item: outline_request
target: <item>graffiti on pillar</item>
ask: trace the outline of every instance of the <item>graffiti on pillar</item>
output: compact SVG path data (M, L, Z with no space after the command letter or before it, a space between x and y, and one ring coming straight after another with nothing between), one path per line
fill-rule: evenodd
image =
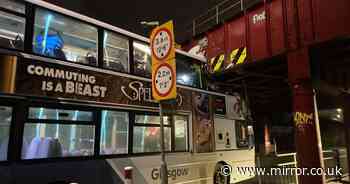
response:
M256 23L262 22L266 20L266 13L267 12L263 11L260 13L254 14L252 17L253 24L258 24Z
M294 117L294 121L296 125L297 129L298 128L302 127L306 125L309 125L313 124L314 114L312 113L296 112L295 111Z

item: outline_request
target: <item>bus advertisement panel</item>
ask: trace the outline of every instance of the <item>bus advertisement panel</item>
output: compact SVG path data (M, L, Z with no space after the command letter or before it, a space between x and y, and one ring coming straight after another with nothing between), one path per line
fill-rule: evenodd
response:
M148 81L124 77L75 67L66 65L51 63L30 59L22 58L20 62L17 63L15 93L19 94L41 96L53 98L61 98L72 99L105 103L112 103L122 105L129 105L149 107L156 107L158 106L157 102L153 99L151 92L151 83ZM177 102L176 109L181 110L190 110L191 106L190 95L190 91L185 89L179 89L179 93L177 96Z

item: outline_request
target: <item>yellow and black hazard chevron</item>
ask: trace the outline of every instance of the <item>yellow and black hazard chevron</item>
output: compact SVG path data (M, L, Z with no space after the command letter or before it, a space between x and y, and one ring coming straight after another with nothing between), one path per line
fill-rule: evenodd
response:
M225 70L230 68L234 66L235 65L243 64L246 60L247 56L247 49L246 47L243 47L239 48L232 50L229 56L229 59L227 63L228 63L226 67L225 66Z
M218 56L214 57L211 59L210 59L209 63L209 67L208 69L210 73L215 73L219 71L220 71L220 70L224 64L225 58L225 54L221 54Z
M225 59L225 55L223 54L219 56L219 59L218 59L216 64L214 68L214 72L215 72L219 71L224 63Z
M233 49L229 54L228 57L223 54L221 54L210 59L208 64L208 68L209 73L215 73L226 70L234 66L239 64L243 64L246 60L247 56L247 51L246 47L242 47L242 48ZM225 60L227 60L226 62L225 64Z

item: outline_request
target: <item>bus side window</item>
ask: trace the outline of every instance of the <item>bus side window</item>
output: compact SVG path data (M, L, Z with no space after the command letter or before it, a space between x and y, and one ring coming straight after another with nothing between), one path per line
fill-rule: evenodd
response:
M0 3L0 7L16 12L21 14L25 14L25 5L19 1L13 0L1 0Z
M24 46L25 23L25 18L14 15L0 11L0 25L1 23L0 30L0 46L2 47L18 49L23 50Z
M198 88L203 88L204 86L203 82L202 77L201 63L192 59L192 58L185 56L177 54L176 57L176 79L177 83L184 85L193 87Z
M146 44L136 41L134 41L133 44L134 51L133 55L134 59L134 67L133 65L134 74L146 77L151 77L151 52L150 47Z
M34 53L59 59L66 60L73 62L81 63L94 66L97 66L97 45L98 33L97 28L91 25L82 22L77 20L72 19L63 15L46 10L41 8L37 8L35 14L35 19L33 41L33 51Z
M100 149L100 154L103 155L126 154L128 153L128 146L129 124L129 116L128 112L122 112L114 111L104 110L102 111L101 122L101 126Z
M133 153L160 152L160 118L158 115L136 114L135 116L135 120L133 134ZM165 150L167 151L171 151L171 126L170 117L168 116L164 116L164 128Z
M103 44L104 52L103 50L104 56L103 67L117 71L122 72L129 72L129 40L126 38L113 33L108 31L104 31L104 37Z
M39 107L30 107L29 110L28 118L24 124L22 159L36 159L53 158L66 157L89 156L94 155L95 128L95 124L93 116L93 112L89 111L58 109Z

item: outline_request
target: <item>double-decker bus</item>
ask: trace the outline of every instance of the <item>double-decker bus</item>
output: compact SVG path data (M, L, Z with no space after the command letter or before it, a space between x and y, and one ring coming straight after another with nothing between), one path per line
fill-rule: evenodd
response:
M135 184L160 183L160 127L159 104L152 98L149 39L141 36L40 0L15 1L11 0L1 0L0 5L0 169L1 184L46 184L61 183L102 184L125 183L123 172L125 167L133 167L132 179ZM244 118L244 109L239 95L232 96L206 90L205 76L202 71L205 60L177 49L176 54L178 98L172 103L166 104L164 120L165 144L169 183L237 183L246 181L254 177L250 174L244 175L233 172L225 176L220 169L224 166L237 166L254 167L255 161L252 127Z

